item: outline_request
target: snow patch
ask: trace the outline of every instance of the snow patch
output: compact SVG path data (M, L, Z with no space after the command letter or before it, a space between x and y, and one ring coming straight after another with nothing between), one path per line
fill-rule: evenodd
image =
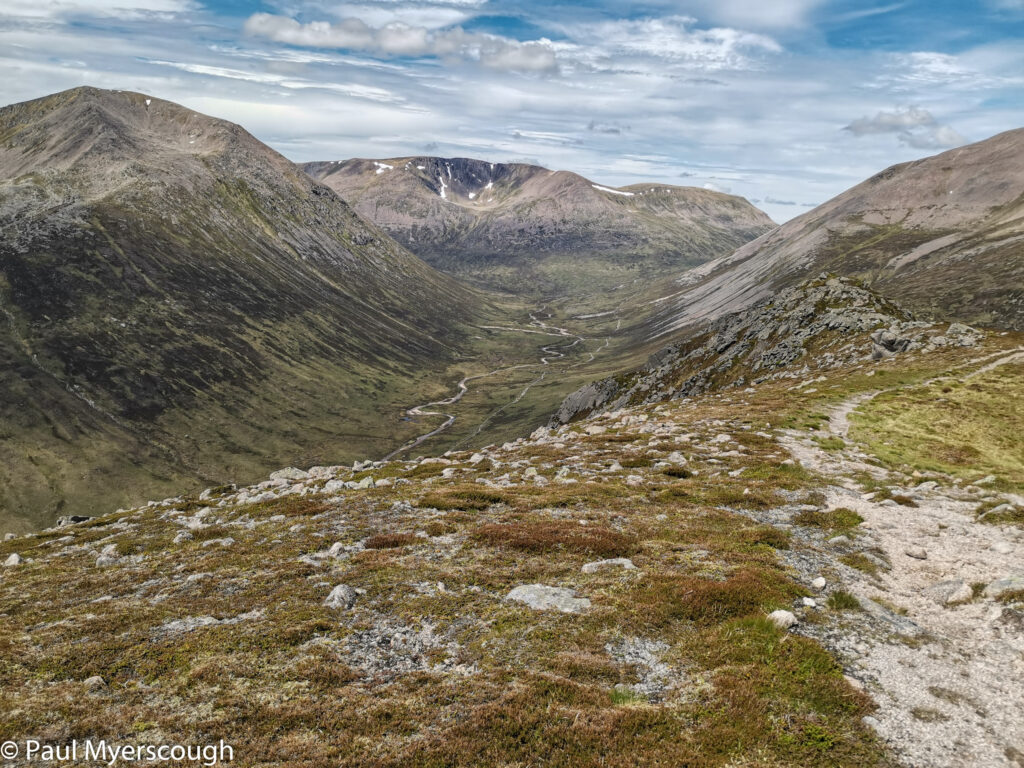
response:
M382 162L374 161L374 165L377 166L376 173L378 175L388 170L393 169L393 166Z
M416 166L418 170L423 170L427 167L423 165L418 165Z
M485 187L485 189L489 189L488 190L493 188L493 181L489 181Z
M468 198L471 200L475 198L477 193L471 192L469 193L468 194Z
M635 195L631 192L626 192L605 187L596 184L592 184L592 187L600 191L607 192L613 194L630 197Z
M441 186L441 190L440 190L439 194L442 199L447 199L446 192L447 186L442 175L439 175L438 180Z
M148 97L145 101L146 106L149 106L151 103L151 99L148 99Z

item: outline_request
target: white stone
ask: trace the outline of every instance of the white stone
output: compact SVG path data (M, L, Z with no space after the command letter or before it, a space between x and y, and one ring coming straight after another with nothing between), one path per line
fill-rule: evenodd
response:
M591 606L590 600L585 598L576 598L574 590L537 584L518 586L509 592L505 599L523 603L535 610L544 610L553 609L565 613L582 613L588 610Z
M792 612L780 609L769 614L767 618L776 626L781 629L786 629L798 623L798 619Z
M288 467L271 473L270 480L278 480L293 481L307 479L309 476L308 472L302 470L294 467Z
M827 586L827 582L825 578L819 576L811 582L812 587L819 591L823 590Z
M13 567L21 564L22 560L21 556L17 553L12 553L4 562L4 567Z
M924 560L928 558L927 552L925 549L919 546L912 546L905 548L904 553L908 556L915 559Z
M358 594L355 589L345 584L340 584L333 588L324 602L325 606L336 609L349 609L355 604Z
M626 570L634 570L637 568L629 558L615 558L591 562L582 566L582 572L587 574L594 573L607 568L620 567Z

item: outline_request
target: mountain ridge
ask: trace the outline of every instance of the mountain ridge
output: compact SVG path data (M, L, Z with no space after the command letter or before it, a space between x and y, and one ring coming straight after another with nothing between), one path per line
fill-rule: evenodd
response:
M623 281L662 275L665 271L699 263L726 252L775 226L771 219L741 198L699 188L643 183L621 188L599 185L575 173L519 163L503 164L471 158L410 157L306 163L301 168L345 197L357 212L378 224L408 248L438 268L498 288L514 287L524 274L542 281L542 289L549 297L583 289L596 293ZM594 276L594 286L586 286L574 273L584 261Z

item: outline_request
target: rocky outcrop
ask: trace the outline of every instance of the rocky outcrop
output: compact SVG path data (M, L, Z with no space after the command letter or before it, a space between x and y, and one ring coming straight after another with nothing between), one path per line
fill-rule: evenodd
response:
M552 423L567 423L588 414L617 409L626 405L695 396L719 388L751 385L774 378L807 374L811 371L831 369L866 359L878 359L918 349L929 350L949 346L974 346L982 333L959 322L941 327L915 319L909 312L850 279L823 274L783 292L753 308L721 317L687 340L657 351L642 369L586 385L566 398L552 418Z

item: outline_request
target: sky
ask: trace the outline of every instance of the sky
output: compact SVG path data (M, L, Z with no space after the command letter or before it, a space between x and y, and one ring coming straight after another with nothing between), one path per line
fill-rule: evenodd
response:
M80 85L141 91L237 123L294 161L434 155L528 162L577 172L608 187L647 182L705 187L744 196L780 223L804 212L890 165L927 156L1024 125L1024 0L880 0L642 0L638 2L539 0L261 0L0 0L0 103L15 103Z

